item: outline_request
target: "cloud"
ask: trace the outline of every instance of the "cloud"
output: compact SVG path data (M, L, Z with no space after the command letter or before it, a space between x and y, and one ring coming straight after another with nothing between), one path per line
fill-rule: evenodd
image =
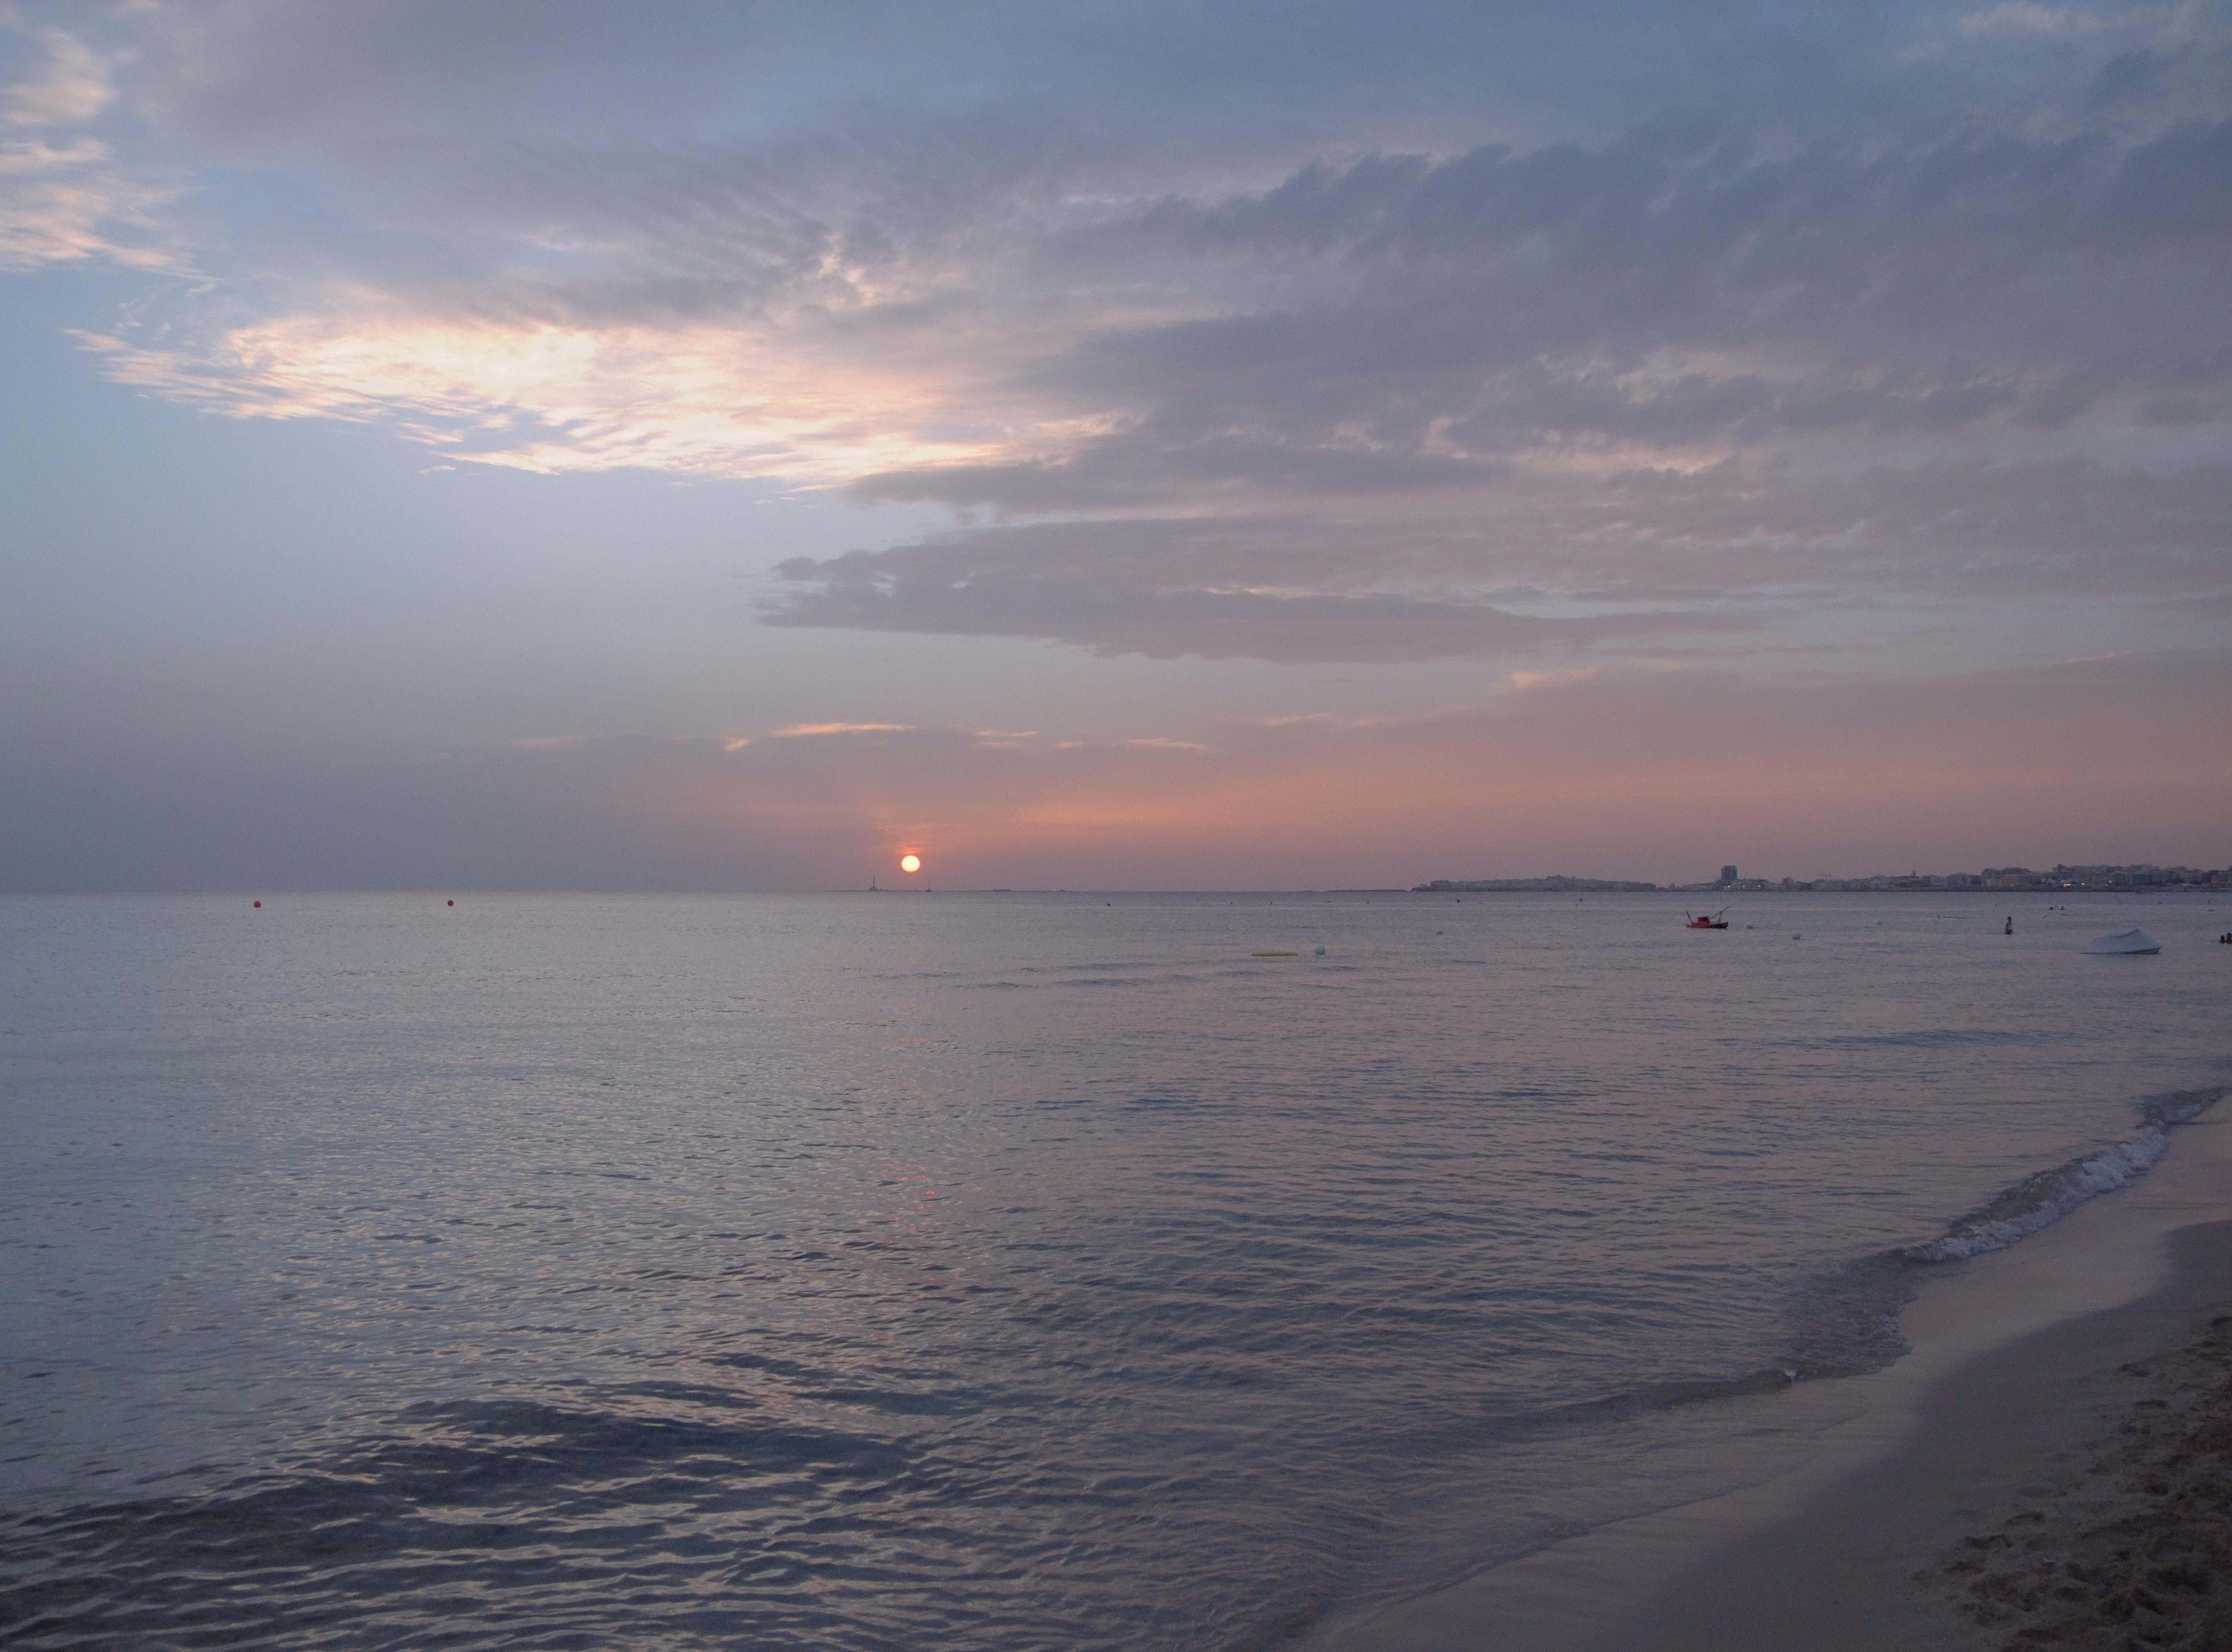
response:
M44 60L29 75L0 89L0 272L22 272L49 265L103 260L130 269L163 272L178 268L178 257L161 235L159 211L180 195L183 187L146 169L120 164L108 141L82 128L103 113L114 100L114 62L62 29L35 30Z
M2204 465L2163 475L2075 459L2026 464L1925 463L1822 476L1727 464L1697 472L1645 470L1603 478L1517 478L1469 496L1372 512L1272 516L1139 517L1014 524L966 529L912 545L782 563L767 619L778 625L1040 638L1113 653L1304 661L1388 661L1666 646L1708 638L1719 649L1767 646L1795 609L1896 610L1917 601L1988 606L2026 601L2207 600L2232 591L2232 468Z
M892 722L823 722L791 724L769 731L769 737L782 739L813 738L869 734L899 734L914 732L914 725Z
M23 187L0 198L0 262L144 261L204 272L78 335L117 381L225 415L374 425L463 462L550 475L632 468L694 479L745 478L954 513L951 533L782 566L771 625L1051 639L1110 654L1387 662L1797 642L1797 618L1927 599L2143 601L2221 595L2231 534L2232 29L2220 6L2089 10L2028 3L1794 17L1782 58L1816 102L1788 107L1729 69L1770 36L1763 8L1729 3L1703 29L1632 5L1388 18L1342 7L1132 10L996 5L944 20L873 3L802 18L778 7L705 8L663 29L619 25L594 8L327 7L247 0L236 8L162 10L113 50L55 30L6 103ZM120 157L150 138L198 166L193 202L166 198ZM1599 113L1551 122L1560 94Z
M1603 674L1605 668L1600 666L1586 666L1557 670L1516 671L1510 674L1509 680L1512 691L1522 693L1548 688L1558 688L1593 680Z
M1793 150L1732 117L1661 116L1593 142L1489 143L1442 155L1373 149L1288 167L1269 188L1171 187L1143 164L1120 190L1087 186L1095 161L1047 110L1005 88L965 108L931 110L889 99L852 113L861 138L709 136L659 145L596 125L620 81L596 80L583 136L467 134L438 150L380 126L336 163L332 229L253 281L127 329L89 330L116 374L141 386L244 414L373 419L468 457L547 471L624 466L860 485L860 495L1044 512L1219 489L1348 492L1470 485L1502 466L1700 463L1764 446L1970 439L2017 451L2040 431L2127 426L2175 385L2188 421L2225 418L2229 368L2214 327L2232 122L2089 125L2080 107L2047 133L1945 120L1902 136L1824 137ZM390 64L399 103L453 72L380 27L264 7L272 40L187 29L150 95L203 112L211 86L289 107L275 52L349 49ZM428 29L525 88L582 72L556 53L578 19L519 62L490 29L428 16Z
M1042 638L1111 654L1302 661L1397 661L1580 646L1607 639L1747 629L1752 622L1718 612L1625 611L1578 616L1529 615L1482 601L1379 591L1312 589L1314 571L1288 560L1276 523L1123 522L1048 525L980 531L931 544L784 563L777 572L801 589L771 600L767 623L782 626ZM1320 545L1331 554L1358 553L1336 578L1347 586L1379 573L1364 534Z
M548 223L536 269L517 244L477 282L403 290L328 284L277 317L189 326L174 314L86 339L120 380L234 415L380 422L451 458L548 473L627 467L843 488L860 502L925 502L1009 518L904 547L784 565L774 625L1052 638L1107 653L1369 662L1514 654L1772 632L1794 604L2008 591L2090 598L2221 591L2232 533L2232 349L2218 295L2232 283L2232 121L2038 137L1963 128L1867 147L1833 141L1770 155L1723 120L1654 121L1606 143L1308 164L1266 191L1103 203L1087 216L1043 198L1041 171L961 166L908 214L875 168L851 172L858 218L780 196L759 162L729 179L704 155L631 179L641 199L625 213L609 178Z
M2001 3L1961 16L1958 24L1961 34L1970 36L2072 36L2094 33L2106 26L2103 18L2074 7L2041 5L2032 0L2001 0Z
M173 331L152 343L127 334L81 333L113 379L235 417L383 422L450 458L550 475L631 467L702 476L775 477L801 483L843 481L894 459L976 458L987 444L942 431L951 390L860 362L817 362L773 327L587 327L516 317L464 317L387 312L378 295L353 295L353 308L225 329L204 344L182 344Z
M1080 234L1079 259L1114 268L1244 269L1277 298L1315 271L1314 293L1210 316L1102 329L1030 369L1051 394L1121 415L1061 464L940 471L864 482L864 498L930 498L1013 509L1103 509L1119 497L1258 487L1333 493L1466 485L1514 466L1603 472L1647 462L1693 466L1762 450L1895 456L1901 445L1960 440L2005 457L2028 455L2049 434L2128 428L2167 393L2185 397L2190 419L2222 425L2232 408L2232 357L2209 295L2232 275L2232 122L2177 129L2127 147L2098 133L2047 142L1970 132L1875 153L1824 145L1788 158L1755 158L1742 134L1708 121L1647 126L1598 150L1486 148L1441 162L1390 156L1305 169L1268 193L1212 202L1171 200Z
M0 124L18 128L82 125L97 117L115 97L111 63L75 36L56 28L38 30L36 36L45 49L46 62L36 74L0 90Z

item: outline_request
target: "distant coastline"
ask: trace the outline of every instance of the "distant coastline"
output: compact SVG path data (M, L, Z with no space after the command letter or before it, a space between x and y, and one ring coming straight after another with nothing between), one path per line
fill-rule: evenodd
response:
M2054 891L2129 892L2223 888L2232 884L2232 869L2166 868L2144 863L2124 865L2060 864L2046 872L2019 866L1985 869L1977 872L1874 874L1868 877L1764 879L1729 876L1697 883L1661 884L1636 880L1578 878L1561 874L1516 878L1437 879L1413 886L1412 892L1665 892L1708 893L1917 891L1995 892Z

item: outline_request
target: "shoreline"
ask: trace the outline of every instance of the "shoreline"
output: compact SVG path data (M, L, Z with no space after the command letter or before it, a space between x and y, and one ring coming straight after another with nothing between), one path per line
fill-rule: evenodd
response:
M1820 1429L1803 1466L1736 1491L1611 1524L1420 1596L1363 1609L1325 1622L1301 1642L1310 1652L1764 1652L1857 1648L1930 1651L2002 1647L2019 1623L1976 1616L2076 1608L2048 1592L2023 1610L2039 1574L2066 1558L2040 1546L2080 1540L2069 1493L2082 1480L2086 1510L2137 1519L2148 1496L2081 1472L2107 1460L2135 1404L2152 1381L2178 1384L2190 1404L2209 1319L2232 1312L2232 1105L2222 1105L2174 1130L2169 1151L2131 1186L2101 1195L2021 1242L1954 1264L1924 1284L1900 1321L1913 1351L1881 1372L1834 1382L1859 1410Z

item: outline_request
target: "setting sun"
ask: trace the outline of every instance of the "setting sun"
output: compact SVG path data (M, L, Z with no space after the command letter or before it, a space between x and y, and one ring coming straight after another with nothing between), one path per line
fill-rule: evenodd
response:
M900 858L899 865L902 871L908 873L913 873L919 871L922 864L919 857L912 853L906 853Z

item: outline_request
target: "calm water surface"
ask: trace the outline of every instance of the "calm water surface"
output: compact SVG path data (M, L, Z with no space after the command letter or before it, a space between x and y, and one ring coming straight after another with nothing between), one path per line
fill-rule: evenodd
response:
M287 897L0 900L0 1633L23 1647L165 1645L1229 1648L1275 1645L1331 1610L1697 1491L1737 1460L1736 1406L1707 1396L1864 1367L1885 1358L1884 1253L1927 1242L2025 1176L2144 1134L2141 1104L2226 1083L2232 902L1906 896L1747 897L1725 934L1683 933L1679 897L938 896L867 897ZM2156 959L2084 958L2084 939L2136 921L2165 943Z

